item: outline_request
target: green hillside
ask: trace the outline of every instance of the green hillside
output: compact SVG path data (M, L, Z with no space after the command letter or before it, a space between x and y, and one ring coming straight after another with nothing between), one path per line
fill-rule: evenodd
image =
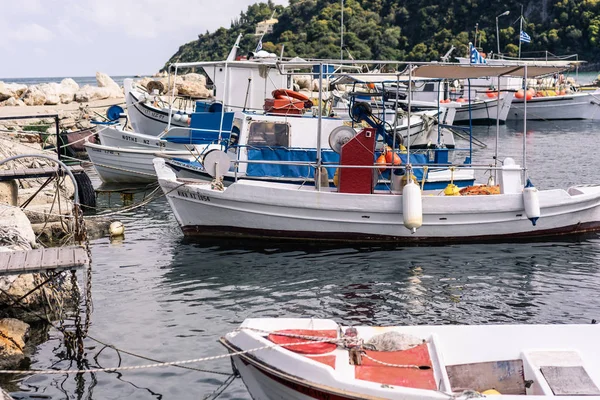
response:
M348 50L355 59L408 60L422 61L439 60L453 44L456 48L453 55L466 55L468 42L474 40L475 24L479 26L478 46L486 52L496 51L496 16L509 9L510 15L499 18L501 52L507 55L517 56L518 50L519 22L515 22L520 14L522 0L507 0L503 3L479 0L344 0L344 41ZM247 52L255 50L258 39L254 34L257 23L270 18L273 12L279 21L274 27L273 33L263 36L263 49L278 54L284 45L284 56L293 57L339 58L340 52L340 24L341 0L290 0L288 7L276 6L271 2L254 4L232 20L230 28L198 35L198 39L181 46L167 63L218 60L226 57L238 34L242 32L241 52ZM531 55L526 52L547 51L558 55L578 53L580 58L593 63L600 63L600 0L534 0L524 4L525 30L531 38L531 43L522 45L523 57Z

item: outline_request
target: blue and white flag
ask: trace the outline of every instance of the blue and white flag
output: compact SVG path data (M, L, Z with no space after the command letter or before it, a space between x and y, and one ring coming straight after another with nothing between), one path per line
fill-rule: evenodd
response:
M471 44L470 45L470 63L475 64L487 64L487 62L481 55L475 47Z
M522 31L520 31L520 41L522 42L529 43L531 42L531 38L530 37L526 32Z
M255 53L260 51L261 49L262 51L262 37L261 37L256 47L255 52Z

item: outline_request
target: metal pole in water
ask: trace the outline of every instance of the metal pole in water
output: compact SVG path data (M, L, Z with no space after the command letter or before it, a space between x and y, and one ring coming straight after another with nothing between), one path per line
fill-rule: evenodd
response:
M323 63L319 63L319 87L318 110L318 118L317 141L317 146L316 150L317 154L317 166L314 174L316 187L320 192L321 181L320 177L321 161L321 146L322 124L322 95L323 73Z
M341 14L340 35L340 60L343 60L343 52L344 42L343 38L344 32L344 0L341 0Z
M527 152L526 143L527 121L527 96L525 91L524 102L524 123L523 121L524 126L523 137L523 178L524 176L523 182L526 182L527 178L527 171L526 158ZM525 86L527 89L527 64L524 67L524 74Z
M472 113L471 92L471 85L470 78L467 80L468 84L468 101L469 107L468 105L469 115L469 158L472 163L473 138L472 127L473 129L472 118Z
M499 115L501 110L500 107L500 75L498 75L497 80L497 113L496 126L495 149L494 166L497 167L498 160L498 156L499 130ZM498 170L494 169L494 182L497 183L497 171Z

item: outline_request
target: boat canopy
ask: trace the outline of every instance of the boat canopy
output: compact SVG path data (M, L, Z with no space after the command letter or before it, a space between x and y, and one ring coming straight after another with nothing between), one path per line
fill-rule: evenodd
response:
M555 74L569 69L569 65L562 63L555 65L538 65L534 64L512 65L478 65L458 64L454 63L452 64L438 64L418 65L413 69L412 80L460 79L491 77L496 76L506 76L523 77L525 74L525 67L527 67L527 77L534 77ZM344 84L359 83L385 83L406 82L410 79L406 72L401 74L385 73L353 74L342 75L336 83Z

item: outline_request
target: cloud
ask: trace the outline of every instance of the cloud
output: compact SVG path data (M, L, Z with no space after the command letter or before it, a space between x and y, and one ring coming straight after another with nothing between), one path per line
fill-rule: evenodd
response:
M248 5L263 0L148 0L17 0L20 7L5 7L0 14L0 38L0 46L5 54L22 61L19 65L4 65L2 75L16 77L93 75L98 70L114 75L152 73L156 72L182 44L195 40L198 34L230 26L231 20L247 9ZM34 54L33 47L37 53L45 52L45 63L39 63L39 55ZM287 4L288 0L275 0L275 4Z
M51 41L54 37L53 32L46 28L36 23L28 23L26 24L17 26L15 30L10 31L7 35L9 40L24 42L42 43Z

